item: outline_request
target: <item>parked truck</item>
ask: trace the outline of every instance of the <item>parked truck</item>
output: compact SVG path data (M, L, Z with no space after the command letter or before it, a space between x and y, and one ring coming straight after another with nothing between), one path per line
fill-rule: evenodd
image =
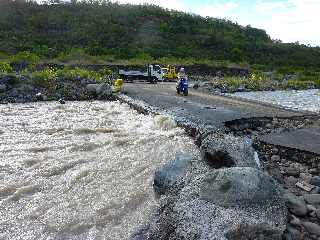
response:
M143 71L137 70L126 70L120 69L119 71L119 75L124 81L128 82L132 82L136 80L144 80L155 84L159 81L163 81L163 72L160 66L159 65L155 65L149 64L145 67L147 68Z

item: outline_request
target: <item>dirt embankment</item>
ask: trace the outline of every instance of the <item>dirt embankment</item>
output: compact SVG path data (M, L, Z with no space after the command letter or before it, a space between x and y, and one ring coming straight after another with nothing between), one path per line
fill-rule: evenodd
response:
M97 99L102 100L106 99L110 100L114 99L112 88L109 84L96 82L90 79L80 78L71 79L57 78L51 81L45 81L41 84L40 84L25 76L19 75L0 75L0 103L22 103L38 101L53 101L61 99L73 101Z

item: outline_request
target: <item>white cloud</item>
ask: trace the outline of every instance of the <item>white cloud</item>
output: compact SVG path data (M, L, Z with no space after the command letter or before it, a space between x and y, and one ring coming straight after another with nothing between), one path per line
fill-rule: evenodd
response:
M288 0L283 2L265 3L258 3L255 8L260 17L253 25L267 30L268 33L274 38L280 39L285 42L293 42L298 41L301 43L315 45L320 45L320 31L318 31L320 6L320 0Z
M205 5L199 8L194 9L195 13L200 14L198 15L213 17L220 18L224 18L226 17L231 20L234 15L234 11L238 6L238 4L234 2L227 2L225 3L218 3L207 5Z
M164 8L172 9L182 11L187 11L187 8L183 2L183 0L114 0L113 2L125 3L136 4L143 4L145 3L157 5Z
M288 7L287 3L282 1L283 2L258 2L254 7L255 11L257 11L259 13L265 14L266 12L270 13L270 11L278 11L279 9L283 10L287 8Z

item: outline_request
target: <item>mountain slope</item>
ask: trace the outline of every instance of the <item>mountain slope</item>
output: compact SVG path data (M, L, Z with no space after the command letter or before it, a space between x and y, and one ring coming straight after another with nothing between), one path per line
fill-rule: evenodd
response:
M121 5L107 1L90 1L91 3L76 2L40 5L34 2L30 2L7 0L1 0L0 5L0 51L13 52L28 50L47 57L54 57L73 48L82 48L91 55L112 55L118 58L125 59L150 56L155 58L171 56L179 58L191 58L201 60L226 60L234 62L247 62L251 64L257 64L273 66L292 66L315 67L320 66L320 48L313 48L297 44L286 44L273 41L264 30L241 26L226 20L207 18L175 11L166 10L156 6L148 5Z

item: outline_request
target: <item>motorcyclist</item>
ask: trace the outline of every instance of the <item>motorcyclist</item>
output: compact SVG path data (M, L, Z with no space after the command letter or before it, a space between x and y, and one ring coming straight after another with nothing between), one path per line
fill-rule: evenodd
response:
M188 78L185 72L185 70L182 66L182 68L180 68L178 75L178 80L176 88L177 90L177 92L179 95L181 91L182 93L183 91L184 95L188 95Z
M186 81L187 80L187 76L185 72L185 70L182 66L182 68L180 68L178 75L178 81L180 82L183 77Z

